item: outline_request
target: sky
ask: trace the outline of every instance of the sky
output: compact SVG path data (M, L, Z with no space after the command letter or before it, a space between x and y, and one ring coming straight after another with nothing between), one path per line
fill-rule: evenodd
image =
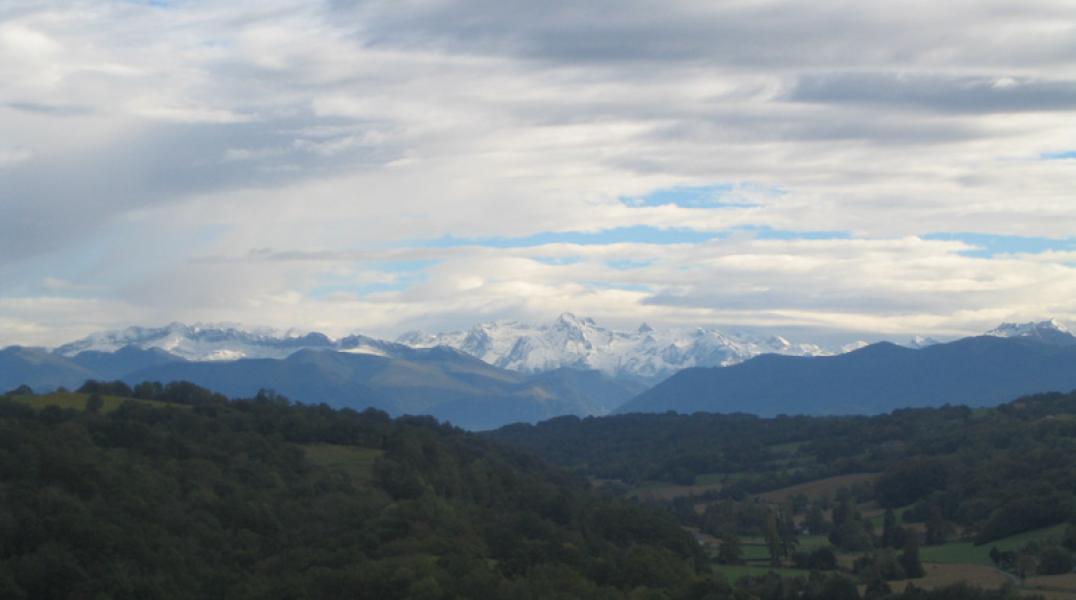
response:
M100 329L172 322L226 322L390 337L409 329L447 330L497 318L544 322L568 310L611 326L705 326L847 337L971 334L1010 320L1076 319L1076 4L1073 0L727 1L261 0L54 1L6 0L0 4L0 344L54 345Z

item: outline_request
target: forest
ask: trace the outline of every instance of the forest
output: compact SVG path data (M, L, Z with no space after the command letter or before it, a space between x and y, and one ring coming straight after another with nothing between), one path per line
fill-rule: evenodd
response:
M745 564L745 540L754 540L756 564L814 570L838 570L853 573L863 585L922 577L918 555L948 563L990 567L990 575L1020 583L1033 576L1063 576L1072 572L1076 538L1076 393L1027 396L994 408L971 409L963 406L900 410L873 417L780 417L765 419L743 414L633 414L600 418L563 417L535 425L514 425L486 434L491 438L537 454L620 494L645 499L677 514L681 523L709 541L715 561L730 565ZM1069 591L1072 582L1053 582Z
M389 418L385 413L296 404L270 391L234 401L188 383L88 383L77 392L35 396L24 388L0 399L0 598L612 598L727 599L858 598L987 599L1015 597L1011 587L985 590L958 584L931 590L887 586L887 575L920 567L914 530L889 523L888 533L868 531L858 501L873 498L887 506L904 506L901 522L940 516L947 523L977 525L976 536L1004 535L1021 514L1039 515L1035 498L1056 499L1049 520L1071 517L1071 465L1063 457L1074 429L1060 416L1076 406L1073 396L1034 397L982 415L959 409L908 412L875 419L757 420L740 416L656 417L650 436L638 438L648 460L630 471L648 477L724 467L758 472L708 499L702 513L691 502L649 502L622 492L631 474L616 483L595 481L587 464L610 478L628 465L611 460L633 428L574 444L574 455L550 451L571 437L567 432L606 423L636 424L637 416L553 422L480 437L427 417ZM885 470L875 484L842 491L830 499L772 507L749 499L753 491L811 476L871 467ZM737 574L721 567L742 561L756 530L772 545L774 571ZM806 455L832 457L804 475L780 464L772 444L798 443ZM813 547L797 528L814 507L818 521L837 534L832 545ZM727 428L757 442L739 450L704 431L728 418ZM861 543L860 564L842 568L831 553ZM1021 492L1000 482L1003 459L1008 477L1023 476L1034 490ZM700 431L679 450L669 441L681 426ZM986 459L964 450L963 444L995 449ZM719 548L699 542L703 535L723 536ZM840 432L840 449L823 443ZM940 445L945 430L958 439ZM920 430L936 420L935 434Z

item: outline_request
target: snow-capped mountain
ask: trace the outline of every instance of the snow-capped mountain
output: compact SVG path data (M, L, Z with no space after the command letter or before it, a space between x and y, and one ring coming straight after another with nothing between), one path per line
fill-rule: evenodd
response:
M1057 345L1071 345L1076 344L1076 338L1064 324L1054 319L1044 321L1021 323L1005 323L983 334L989 336L1009 338L1031 338L1046 343Z
M769 337L725 332L711 328L656 329L645 324L634 330L621 331L604 328L591 319L564 313L549 325L536 326L514 321L498 321L479 324L465 331L439 333L409 332L392 342L355 334L335 340L321 333L242 328L235 325L173 324L157 328L131 327L122 330L97 333L55 349L54 353L70 358L87 351L112 353L125 348L158 349L189 361L223 361L244 358L284 358L304 348L403 358L417 348L445 346L480 359L495 366L529 374L550 371L565 367L597 370L609 376L650 384L688 367L728 366L765 353L799 356L822 356L855 351L867 343L856 342L832 349L809 343L794 343L778 335ZM1076 337L1058 320L1027 323L1004 323L984 335L1003 337L1024 337L1055 345L1076 345ZM906 346L920 348L938 343L935 339L917 337Z
M54 353L70 357L86 351L113 352L131 346L143 349L159 349L187 360L198 361L213 361L234 360L242 358L283 358L301 349L308 348L334 349L334 343L325 335L318 333L279 332L268 329L246 329L231 325L215 325L173 323L161 328L129 327L123 330L99 332L77 341L55 348Z
M156 349L190 361L224 361L248 358L264 358L283 359L300 350L333 350L341 352L396 357L411 351L408 346L360 335L353 335L334 340L319 332L282 331L265 328L249 329L230 324L204 324L186 325L179 322L156 328L131 327L121 330L100 332L54 349L53 353L71 357L89 351L112 353L125 348Z
M920 349L941 343L940 341L932 337L927 337L919 335L916 335L904 346L915 349Z
M645 324L633 331L616 331L601 327L592 319L565 313L547 326L533 326L514 321L500 321L476 325L467 331L432 334L421 332L410 332L399 337L396 342L414 347L450 346L499 367L530 373L565 367L594 369L616 377L627 377L643 380L657 380L687 367L731 365L763 353L813 356L833 354L828 350L813 344L795 344L779 336L763 337L732 333L706 328L657 330Z

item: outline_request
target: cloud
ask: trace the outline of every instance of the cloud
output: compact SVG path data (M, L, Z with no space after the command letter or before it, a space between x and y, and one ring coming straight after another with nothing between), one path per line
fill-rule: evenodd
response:
M929 333L925 327L969 332L1007 315L1072 316L1072 261L1068 246L1042 242L1043 252L1008 252L1016 239L1067 240L1076 226L1070 121L1076 98L1072 9L1065 1L868 4L852 1L502 3L485 0L182 2L159 5L105 0L91 5L16 0L0 7L0 132L0 271L9 333L58 342L92 327L125 321L228 320L390 333L420 324L431 329L487 317L545 318L565 308L616 321L697 322ZM51 309L29 309L36 297Z
M845 104L872 104L898 107L903 106L949 112L988 112L997 113L1051 111L1076 111L1076 80L1042 80L1006 77L943 76L926 74L906 75L887 73L838 73L826 75L811 75L800 78L786 97L793 101Z

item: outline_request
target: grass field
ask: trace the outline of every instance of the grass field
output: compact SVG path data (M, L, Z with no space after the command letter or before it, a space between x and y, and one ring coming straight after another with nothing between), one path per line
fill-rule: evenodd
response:
M309 460L313 463L320 466L337 469L347 474L357 481L370 481L373 474L373 466L376 459L383 455L384 451L381 450L334 444L310 444L303 447Z
M924 562L945 563L965 563L975 565L992 566L993 564L989 556L990 549L995 546L1000 550L1017 550L1032 540L1040 540L1061 537L1066 526L1062 524L1051 527L1026 532L992 542L977 546L969 542L954 542L937 546L924 546L920 551L921 558Z
M36 409L44 408L48 406L54 406L65 409L84 410L90 395L72 392L59 392L50 394L38 395L16 396L11 399L17 402L22 403ZM125 402L130 401L158 406L166 406L181 407L176 405L160 402L111 396L102 396L102 402L101 413L107 413L115 410Z
M794 495L802 494L810 498L815 498L827 493L833 495L840 487L848 487L856 483L873 481L879 477L877 473L855 473L811 481L764 493L759 496L763 501L775 503L783 502Z

